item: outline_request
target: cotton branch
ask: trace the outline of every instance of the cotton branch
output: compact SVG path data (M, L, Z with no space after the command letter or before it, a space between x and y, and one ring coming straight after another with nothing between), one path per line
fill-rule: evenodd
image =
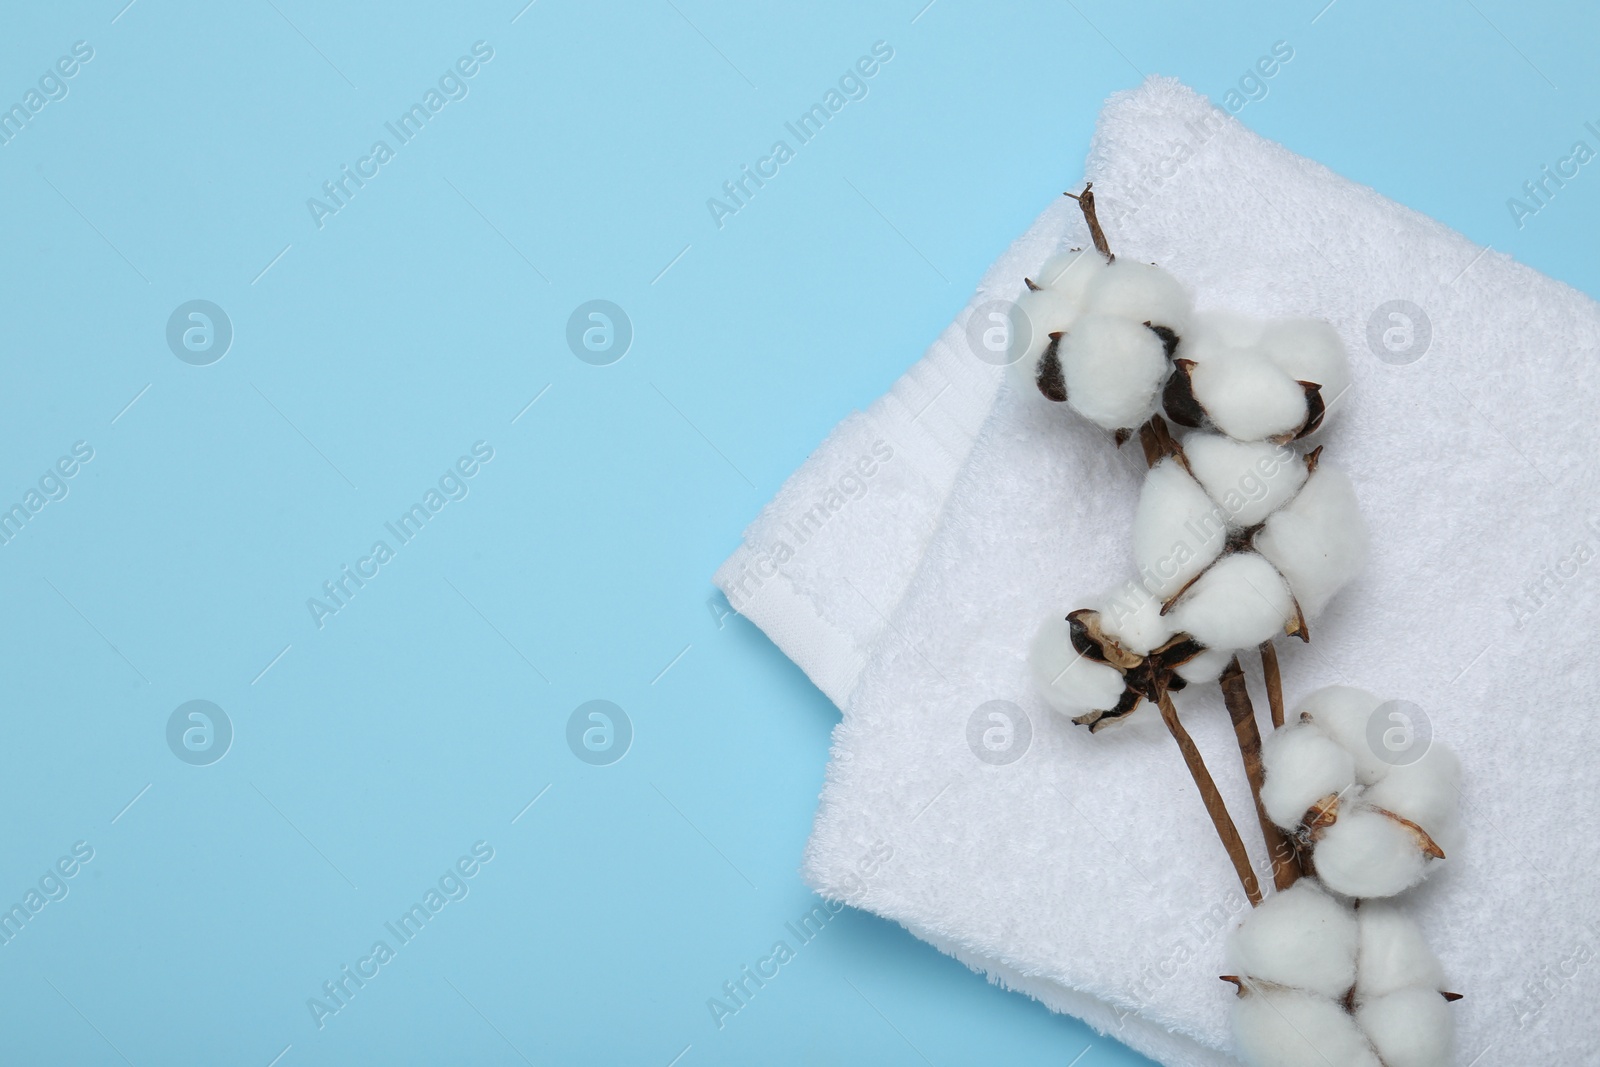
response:
M1267 689L1272 722L1274 729L1283 727L1285 720L1281 673L1275 647L1270 640L1261 645L1260 649L1265 682Z
M1236 655L1220 675L1219 683L1235 732L1261 830L1272 863L1274 886L1281 891L1292 885L1303 873L1296 853L1288 836L1267 815L1260 799L1264 780L1261 737L1243 672Z
M1178 714L1169 694L1162 690L1157 703L1163 720L1178 746L1215 828L1230 858L1251 905L1261 904L1262 894L1243 842L1197 747L1179 719Z
M1082 194L1063 193L1077 201L1087 224L1094 247L1105 257L1108 262L1114 261L1114 255L1111 251L1103 230L1097 217L1094 196L1092 192L1092 183L1086 183Z

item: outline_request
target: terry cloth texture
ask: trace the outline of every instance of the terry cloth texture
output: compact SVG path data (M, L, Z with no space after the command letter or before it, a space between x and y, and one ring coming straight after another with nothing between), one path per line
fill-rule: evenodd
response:
M1014 298L1022 277L1056 251L1088 243L1087 229L1074 202L1060 196L989 270L963 312L888 392L865 411L850 414L788 480L745 532L742 543L713 578L734 608L761 628L835 704L842 704L918 566L950 490L991 407L1003 375L1003 350L994 350L1006 304Z

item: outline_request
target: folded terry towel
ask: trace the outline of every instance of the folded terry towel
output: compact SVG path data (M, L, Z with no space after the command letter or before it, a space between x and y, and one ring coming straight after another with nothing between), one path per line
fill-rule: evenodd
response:
M998 347L989 315L997 300L1010 301L1022 275L1059 249L1087 242L1087 228L1072 201L1059 197L985 274L969 304L910 370L865 411L849 415L790 478L745 532L743 543L719 569L714 579L735 609L760 627L833 702L842 705L917 567L952 486L989 411L1003 373L1003 334Z
M1351 350L1355 385L1328 439L1326 457L1350 472L1374 537L1371 564L1321 618L1310 645L1283 644L1288 697L1339 681L1418 703L1465 764L1463 842L1409 901L1464 1001L1456 1006L1459 1064L1587 1063L1595 949L1588 828L1600 812L1600 797L1584 787L1600 749L1587 721L1600 663L1589 645L1600 618L1592 585L1600 534L1592 513L1600 309L1585 297L1257 137L1175 82L1156 80L1107 104L1088 165L1114 251L1158 262L1194 288L1199 304L1268 316L1311 315L1332 321ZM1143 465L1061 410L1003 389L929 537L925 555L847 699L805 868L818 891L894 919L964 961L1170 1064L1230 1064L1222 940L1247 905L1175 748L1149 710L1096 737L1059 720L1032 692L1024 657L1034 626L1132 574L1127 534ZM1264 863L1231 730L1217 695L1187 690L1177 700L1257 860ZM1031 740L1015 763L984 763L967 740L978 709L997 699L1015 704ZM863 582L889 525L863 531L834 557L841 584Z

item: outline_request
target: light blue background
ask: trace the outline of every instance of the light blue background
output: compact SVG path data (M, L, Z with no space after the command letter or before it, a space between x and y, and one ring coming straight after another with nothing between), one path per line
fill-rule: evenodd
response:
M975 976L891 924L846 910L719 1031L705 1004L816 902L796 876L837 713L750 624L727 618L708 578L755 512L838 419L881 393L956 313L986 266L1050 199L1077 182L1100 101L1151 72L1175 75L1218 100L1279 39L1296 54L1240 117L1258 131L1580 288L1596 291L1600 177L1583 172L1519 230L1505 203L1599 119L1593 9L1495 0L1241 4L886 2L765 5L679 1L320 5L302 0L6 5L0 37L0 103L10 104L80 39L95 56L1 153L0 505L10 506L79 439L95 457L0 553L5 674L0 905L16 901L79 839L95 857L0 953L0 1062L23 1064L672 1063L1129 1064L1139 1057ZM495 859L320 1031L305 1003L479 839ZM721 230L704 205L879 39L895 54L848 107ZM320 631L305 604L479 439L495 459ZM495 58L321 230L305 205L479 39ZM592 297L616 301L635 324L633 348L611 367L580 363L563 341L568 313ZM611 767L582 764L564 742L568 714L592 697L616 701L633 721L632 751ZM222 305L236 333L225 359L201 368L177 360L163 339L169 313L194 297ZM237 734L220 763L189 767L166 748L167 716L196 697L224 707Z

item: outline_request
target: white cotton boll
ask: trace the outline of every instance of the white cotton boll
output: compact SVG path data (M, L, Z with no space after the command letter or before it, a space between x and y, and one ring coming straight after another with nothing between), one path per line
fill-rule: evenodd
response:
M1106 430L1137 427L1156 412L1160 390L1170 369L1161 339L1151 330L1132 320L1090 313L1080 318L1061 340L1058 350L1064 376L1068 403L1074 410Z
M1351 379L1347 352L1336 330L1329 323L1312 319L1289 319L1268 324L1262 334L1260 344L1275 364L1296 380L1317 383L1321 388L1321 397L1330 414L1343 405L1334 403L1349 387Z
M1106 595L1096 599L1092 604L1099 612L1101 631L1130 651L1142 657L1169 640L1175 632L1167 619L1160 614L1162 605L1158 599L1136 587L1131 591Z
M1355 759L1357 782L1368 787L1383 778L1392 766L1377 756L1368 738L1369 724L1374 713L1384 701L1367 691L1352 686L1334 685L1319 689L1306 696L1294 709L1293 716L1314 724L1348 751Z
M1418 882L1425 874L1426 858L1413 832L1390 818L1364 807L1342 808L1337 821L1322 831L1315 844L1313 859L1318 878L1331 890L1351 897L1364 898L1393 896Z
M1016 317L1026 321L1026 328L1018 328L1014 323L1008 331L1007 371L1012 387L1033 398L1044 400L1036 384L1039 362L1050 341L1049 333L1066 331L1081 314L1081 302L1078 296L1049 288L1038 290L1027 290L1016 301Z
M1173 595L1219 556L1225 541L1227 525L1201 486L1170 456L1152 467L1145 478L1133 523L1134 558L1143 586L1162 600Z
M1257 348L1218 348L1215 353L1196 360L1191 376L1193 395L1217 428L1230 437L1243 441L1256 441L1297 431L1307 419L1307 407L1304 388ZM1195 353L1189 351L1187 358L1195 358Z
M1317 690L1305 697L1295 710L1295 716L1314 723L1354 756L1357 782L1369 786L1383 778L1392 767L1376 755L1367 734L1372 714L1383 702L1376 696L1364 690L1349 686L1335 685Z
M1233 650L1208 649L1176 668L1175 672L1189 684L1194 685L1206 684L1217 681L1234 655Z
M1038 288L1029 288L1017 299L1016 308L1028 328L1011 330L1007 355L1007 371L1012 387L1035 399L1045 400L1037 385L1039 362L1050 342L1050 333L1065 333L1084 313L1085 295L1093 278L1107 266L1104 257L1092 249L1081 249L1052 255L1029 279Z
M1081 313L1087 306L1087 294L1091 285L1107 266L1107 262L1099 252L1090 247L1056 254L1050 257L1030 279L1036 284L1059 294Z
M1030 649L1029 667L1037 690L1055 710L1070 717L1094 710L1108 710L1115 706L1124 689L1123 675L1107 664L1088 659L1076 651L1071 642L1069 625L1065 619L1052 617L1041 623Z
M1444 986L1443 968L1427 944L1417 924L1403 908L1391 901L1363 901L1356 913L1358 935L1356 993L1358 999L1376 998L1413 986L1438 991Z
M1448 746L1434 740L1419 760L1392 767L1382 779L1365 792L1363 800L1366 804L1390 811L1418 825L1436 839L1454 828L1459 807L1460 761Z
M1252 545L1276 565L1287 579L1308 622L1320 615L1333 595L1359 571L1367 556L1367 533L1349 477L1335 467L1323 463L1311 474L1297 496L1268 519Z
M1434 989L1413 987L1364 1003L1357 1009L1356 1020L1386 1067L1448 1067L1451 1058L1453 1022L1449 1003Z
M1335 1000L1299 990L1258 987L1233 1002L1233 1031L1239 1056L1251 1067L1382 1067L1353 1017Z
M1303 989L1334 999L1343 998L1356 981L1357 926L1355 912L1349 905L1336 900L1310 880L1303 879L1290 888L1270 896L1247 916L1243 924L1231 935L1228 946L1229 968L1256 980Z
M1266 324L1260 318L1224 310L1196 312L1192 318L1189 333L1184 340L1184 355L1200 361L1223 349L1255 346L1262 336Z
M1168 614L1176 630L1188 633L1203 645L1215 649L1253 649L1269 638L1282 634L1287 622L1294 614L1289 588L1272 564L1255 552L1238 552L1220 559L1198 578Z
M1265 442L1240 442L1217 434L1196 432L1186 436L1182 445L1192 473L1213 500L1222 507L1232 525L1239 527L1254 526L1291 499L1306 481L1308 475L1304 458L1293 447Z
M1314 726L1302 723L1292 723L1276 730L1263 740L1262 751L1265 779L1261 792L1261 802L1269 817L1276 825L1289 830L1296 828L1309 808L1330 794L1343 794L1355 784L1355 763L1350 753Z
M1192 310L1192 299L1182 284L1171 274L1157 266L1119 257L1095 273L1085 295L1087 309L1092 313L1123 317L1137 324L1149 323L1168 328L1181 337L1187 332Z

